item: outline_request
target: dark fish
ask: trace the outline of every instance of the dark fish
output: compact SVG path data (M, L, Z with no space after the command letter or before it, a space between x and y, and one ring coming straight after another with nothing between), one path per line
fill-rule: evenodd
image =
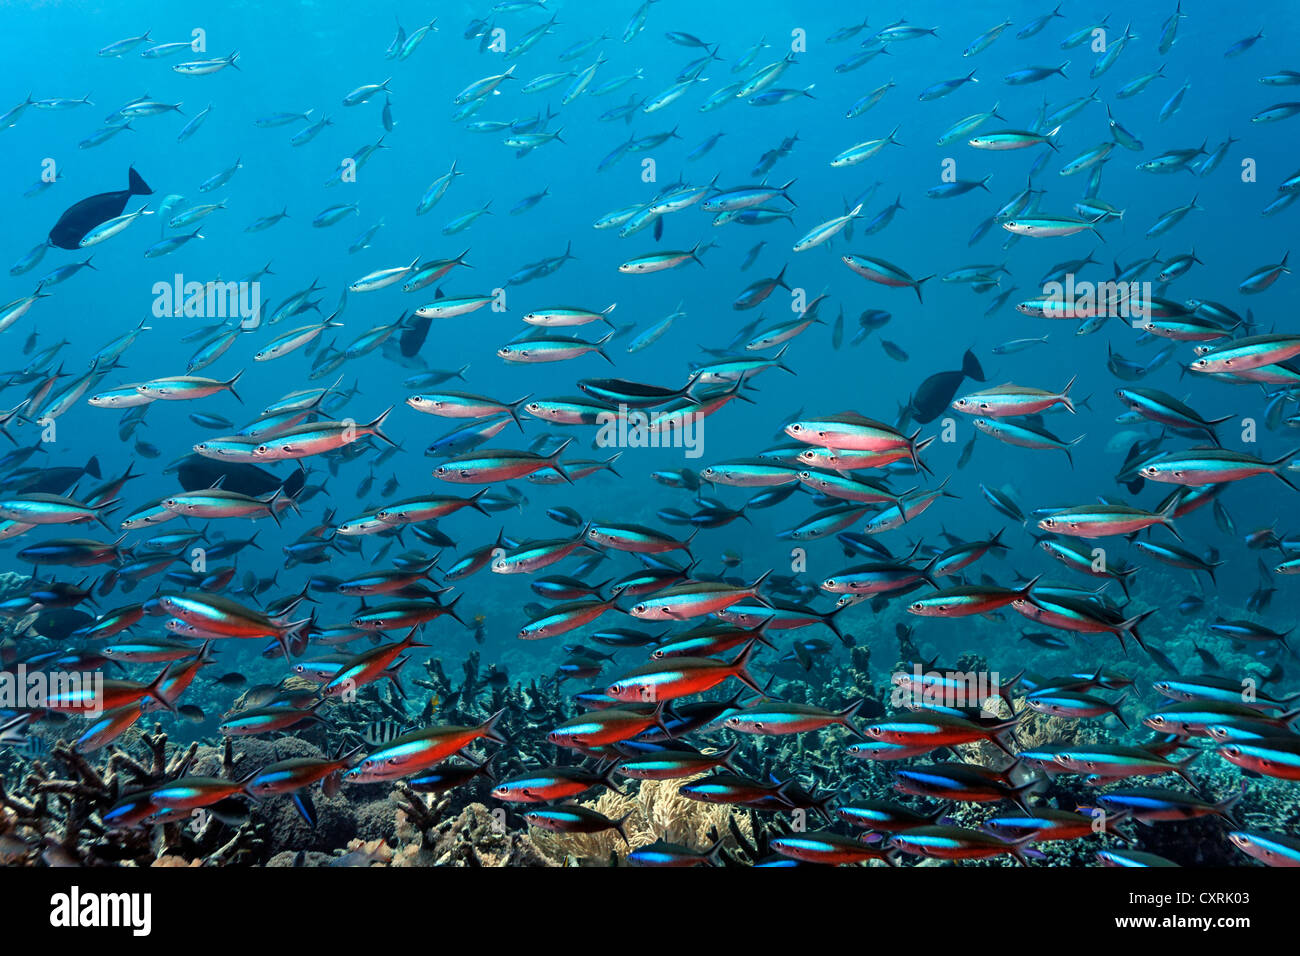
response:
M926 424L934 420L948 408L962 382L968 377L980 383L985 381L985 375L978 360L971 350L967 350L963 357L961 369L936 373L925 379L917 389L911 401L912 417L919 424Z
M956 465L957 469L962 469L969 461L974 449L975 443L973 435L961 452Z
M66 641L74 632L95 622L95 618L90 614L70 608L48 608L39 612L31 627L37 634L54 641Z
M109 220L121 215L129 198L134 195L151 195L153 191L132 167L129 171L129 187L125 190L98 194L79 201L64 212L49 233L50 244L63 249L75 250L80 248L80 241L94 228Z
M212 487L216 481L223 478L221 486L223 490L251 496L264 496L282 488L284 496L294 498L306 483L306 472L297 468L285 479L280 479L259 466L243 463L220 462L194 454L183 459L176 471L182 488L188 491L201 490Z
M16 483L5 481L5 486L24 493L38 493L59 494L64 493L86 474L101 480L102 475L97 457L92 456L83 468L69 467L34 469L11 475L9 479L20 478Z
M416 355L424 345L433 317L422 317L416 316L411 324L404 326L399 337L399 347L402 356L410 358Z

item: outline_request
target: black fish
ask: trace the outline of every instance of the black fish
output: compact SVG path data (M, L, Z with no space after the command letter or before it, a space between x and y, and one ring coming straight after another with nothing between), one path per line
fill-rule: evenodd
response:
M399 338L399 346L402 357L413 357L420 351L426 339L433 317L422 317L416 316L412 324L404 327Z
M134 195L151 195L153 191L134 169L129 168L129 189L98 194L79 201L64 212L49 233L50 245L71 250L78 249L81 240L92 230L101 224L121 215L129 198Z
M246 463L218 462L195 454L183 459L177 470L178 478L182 487L188 491L200 490L212 487L217 480L223 478L221 489L251 496L263 496L282 488L285 497L294 498L306 482L306 472L300 468L293 471L287 479L281 479L260 467Z
M1137 495L1144 488L1145 480L1138 472L1138 466L1145 462L1156 450L1161 442L1162 438L1156 438L1149 441L1139 440L1133 443L1128 452L1124 463L1116 477L1116 482L1126 487L1131 494Z
M980 383L985 381L985 375L978 360L970 349L964 353L961 370L935 373L921 383L911 401L912 417L918 424L926 424L934 420L948 408L962 382L968 377Z
M74 631L90 625L96 621L93 615L71 608L48 608L39 612L31 627L40 636L56 641L67 641Z
M70 490L85 474L97 479L103 478L97 456L92 456L82 468L67 466L31 470L13 474L3 486L25 494L35 493L63 494Z

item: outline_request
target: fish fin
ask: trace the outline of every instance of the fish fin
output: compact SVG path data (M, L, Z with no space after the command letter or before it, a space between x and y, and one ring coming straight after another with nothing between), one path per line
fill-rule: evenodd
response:
M136 171L133 167L130 167L128 173L128 195L152 195L153 191Z

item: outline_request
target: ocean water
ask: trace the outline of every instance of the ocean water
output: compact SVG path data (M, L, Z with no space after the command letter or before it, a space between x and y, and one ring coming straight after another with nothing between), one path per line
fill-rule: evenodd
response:
M466 626L445 615L424 625L407 677L435 656L456 685L465 655L548 687L579 645L606 654L599 673L561 681L558 696L609 685L654 648L613 649L591 640L604 627L683 630L709 617L636 621L626 596L590 626L529 642L519 632L547 601L529 582L580 568L585 550L532 574L477 573L443 581L443 572L476 547L572 537L587 525L640 525L681 541L699 525L688 549L658 555L701 582L796 576L794 586L764 596L828 613L838 596L819 585L842 570L877 560L919 568L948 547L1000 535L1007 549L936 585L1019 588L1038 574L1043 585L1091 589L1107 582L1069 571L1038 546L1048 512L1109 502L1153 513L1169 493L1210 483L1117 479L1125 465L1205 445L1205 436L1125 415L1116 388L1152 388L1214 419L1223 447L1268 464L1241 465L1209 505L1142 534L1073 539L1111 566L1138 566L1127 595L1112 581L1091 609L1124 620L1151 609L1137 642L1056 629L1066 651L1032 646L1019 633L1046 630L1008 605L954 619L908 613L931 586L859 603L835 618L843 639L822 625L771 631L752 668L772 695L841 711L841 677L854 647L869 647L876 697L857 720L881 720L902 627L926 661L982 660L991 671L1049 676L1111 668L1133 679L1123 716L1078 718L1111 744L1152 740L1140 718L1168 703L1150 685L1162 675L1252 681L1277 698L1295 692L1295 656L1278 636L1296 623L1294 489L1299 375L1279 338L1265 343L1284 363L1276 381L1227 380L1189 369L1198 352L1250 336L1295 336L1293 277L1285 268L1251 295L1240 284L1285 257L1295 242L1294 119L1259 114L1294 97L1295 6L1184 2L1173 47L1158 49L1173 3L1110 8L1067 0L1034 36L1017 37L1050 3L848 5L782 3L548 2L544 4L115 4L6 4L0 106L67 97L10 113L0 157L10 300L46 292L6 329L4 409L16 409L4 497L29 503L37 469L80 468L93 457L103 482L130 469L134 476L95 521L7 530L0 561L15 577L8 592L5 666L104 646L74 631L111 610L143 602L149 613L122 634L160 638L170 614L156 602L204 581L187 546L171 565L129 581L120 568L149 554L152 535L195 528L198 547L257 534L256 543L215 564L235 574L209 593L257 610L305 592L286 661L269 633L215 642L215 673L242 673L244 686L212 684L205 672L181 700L202 713L161 718L175 740L219 741L218 723L247 685L278 683L300 662L339 652L314 643L315 627L342 626L359 607L336 583L440 551L413 533L335 534L341 523L405 498L489 491L490 514L466 508L435 522L449 540L433 578ZM430 444L467 420L420 413L409 397L457 388L502 402L581 395L579 381L608 378L682 389L701 364L778 354L743 343L802 315L818 320L783 344L778 367L705 375L700 396L738 377L740 397L698 423L698 448L642 448L605 440L594 425L556 426L524 412L482 448L551 452L571 438L559 460L617 461L571 483L442 481ZM292 460L252 459L281 481L303 466L314 495L279 519L196 515L127 530L117 558L33 567L19 552L52 538L116 539L132 512L181 491L175 467L203 440L236 433L282 396L339 380L320 421L383 422L396 450L376 438ZM766 455L802 471L787 425L849 411L882 423L904 447L919 427L925 474L903 461L851 474L886 481L894 494L946 490L921 515L869 539L885 556L831 534L801 541L788 533L834 501L800 488L777 505L749 504L760 484L672 487L655 477ZM246 281L263 306L218 361L192 374L238 385L191 401L153 401L128 435L122 410L86 401L119 386L185 375L197 348L236 326L219 316L159 314L160 289L174 282ZM1088 259L1074 278L1095 284L1144 259L1142 299L1179 312L1152 334L1120 315L1099 324L1026 315L1015 305L1046 295L1041 279L1063 263ZM1077 409L1003 420L1073 442L1069 455L982 435L949 401L1004 382L1058 393L1069 380ZM82 250L51 248L29 269L20 262L78 200L125 188L132 167L152 191L124 203L146 213L110 239ZM1228 829L1289 835L1287 772L1248 776L1250 816L1209 830L1224 851L1199 862L1251 862L1229 846ZM571 707L549 713L511 714L509 767L576 756L543 742ZM613 329L603 350L556 362L504 362L497 351L528 333L596 341ZM368 274L463 255L466 264L417 292L346 290ZM445 709L407 678L404 730L487 718L489 698ZM723 731L691 746L746 742L750 773L785 778L811 769L774 761L778 739ZM628 237L592 224L621 208L631 213L689 185L692 201ZM395 348L436 295L493 297L475 312L433 320L414 356ZM815 781L862 798L888 798L893 763L849 762L842 778ZM717 222L705 203L765 183L771 223ZM992 217L1028 187L1032 195L1010 218L1068 217L1072 236L1017 236ZM1221 801L1240 773L1199 733L1201 797ZM580 572L592 587L644 566L633 545L612 545ZM253 360L275 337L331 316L341 324L284 358ZM950 384L930 416L917 414L918 389L935 373L960 369L969 350L980 376ZM58 623L31 594L51 580L94 590ZM919 294L856 274L842 256L890 263L922 283ZM530 328L523 315L563 306L610 313L581 327ZM394 325L385 345L311 378L330 355L380 326ZM1178 546L1217 568L1212 579L1142 552L1138 542ZM136 97L174 105L91 147L85 139L122 121ZM790 56L779 78L707 111L709 97ZM668 249L698 252L674 268L629 275L619 265ZM793 251L801 236L862 202L862 212L813 249ZM971 137L1010 129L1039 140L1019 150L973 148ZM400 24L407 39L436 15L436 27L405 58L385 55ZM453 102L474 81L512 71L469 111ZM161 664L99 665L106 676L149 682ZM1210 629L1216 619L1251 621L1275 635L1251 639ZM707 56L681 97L647 114L691 62ZM294 562L289 547L314 532L324 544L321 563ZM1061 167L1102 143L1116 143L1103 162L1070 176ZM272 322L277 306L315 283L310 310ZM464 377L429 387L402 383L424 369L461 369ZM111 363L92 365L103 349L144 322L146 329ZM92 473L42 491L78 499L100 482ZM1107 356L1147 363L1169 349L1140 379L1117 376ZM629 343L677 310L681 314L651 346L629 353ZM756 308L736 308L742 289L782 275ZM33 725L50 744L82 732L75 721ZM831 165L848 148L895 136L855 165ZM958 120L994 108L999 116L937 145ZM520 128L559 135L529 150L504 143ZM811 731L820 746L839 753L853 738L838 728ZM1077 211L1092 179L1114 216ZM204 202L222 206L191 225L171 229L167 221ZM527 265L568 254L549 275L510 283ZM1196 208L1165 232L1148 235L1161 216L1194 200ZM427 212L416 206L453 164L457 174ZM1003 20L1011 23L986 49L964 56L972 41ZM1027 520L997 511L982 488L1007 494ZM93 268L38 286L54 269L90 258ZM1100 45L1121 43L1115 64L1094 78ZM1198 260L1166 284L1156 276L1184 253ZM672 132L663 144L615 155L622 143ZM984 183L953 197L931 197L952 179ZM150 37L114 56L96 52L147 29ZM510 51L553 16L556 24L522 55ZM877 105L848 118L855 102L891 81ZM195 40L171 56L141 56L154 44ZM588 89L563 102L582 70L599 63ZM333 226L312 225L325 209L356 205ZM931 99L922 92L974 71L974 79ZM710 522L704 497L744 515ZM1049 67L1040 82L1007 83L1008 73ZM325 753L356 739L327 733L312 740ZM1181 148L1170 173L1138 166ZM1073 116L1050 125L1044 116L1092 95ZM1069 50L1062 41L1094 23L1102 32ZM202 236L161 255L158 244L198 229ZM867 226L897 199L902 209L874 234ZM331 122L303 146L290 139L324 117ZM489 213L449 236L448 224L486 206ZM537 93L526 84L551 73L574 74ZM1128 97L1124 86L1157 69L1164 74ZM793 145L764 172L755 167L786 139ZM354 176L339 165L379 143ZM565 506L582 517L576 528L546 514ZM827 40L865 15L870 24L836 43ZM261 232L246 227L284 209L288 217ZM999 353L1003 342L1044 336L1046 342ZM234 427L203 427L191 414L219 415ZM188 76L175 66L208 60L213 71ZM874 331L858 323L872 309L889 313ZM226 184L204 192L199 185L238 165ZM1172 830L1137 846L1165 853ZM721 700L742 686L729 680L705 696ZM1276 727L1282 754L1295 743L1285 722ZM57 397L76 382L85 392L60 408ZM860 535L875 505L842 530ZM183 142L177 136L205 108L208 116ZM546 191L537 206L512 214L521 199ZM626 86L598 96L600 86L632 73ZM898 19L935 34L899 35ZM1231 137L1216 168L1202 165ZM364 249L348 248L381 223Z

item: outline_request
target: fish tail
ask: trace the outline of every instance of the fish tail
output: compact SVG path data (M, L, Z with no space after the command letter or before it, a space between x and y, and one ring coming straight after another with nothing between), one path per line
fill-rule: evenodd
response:
M1201 756L1201 752L1197 751L1181 762L1176 762L1173 768L1176 773L1193 786L1197 785L1196 781L1189 775L1188 767Z
M506 709L503 708L492 715L481 725L477 729L481 736L496 743L504 745L508 739L498 730L496 726L504 714Z
M1300 449L1296 449L1274 460L1265 462L1274 469L1270 472L1277 478L1293 490L1300 490L1287 476L1277 469L1282 465L1290 461L1300 454Z
M364 426L368 433L372 434L379 438L390 446L397 447L397 444L382 431L382 425L385 420L392 411L394 406L391 406L387 409L371 422Z
M932 471L921 460L918 453L923 449L928 442L918 445L917 440L921 433L920 427L908 439L908 447L910 459L915 469L919 472L926 474L932 474ZM902 505L900 500L899 510L906 520L906 510Z
M1136 630L1137 626L1147 618L1156 613L1159 608L1152 608L1122 622L1116 629L1121 636L1125 633L1131 635L1138 644L1145 649L1147 648L1142 639Z
M760 695L764 694L764 690L758 685L749 671L748 666L754 652L757 642L751 639L729 665L730 672L734 676L751 690Z
M545 460L549 463L549 466L555 470L566 483L573 484L572 479L565 470L559 461L559 457L567 448L574 439L570 438L565 440L551 455L545 456Z
M518 414L518 407L529 399L532 393L529 393L513 402L507 404L507 409L511 417L519 429L523 432L523 426Z
M917 295L919 303L923 304L921 285L935 276L931 275L916 280L913 284L913 288Z
M1072 387L1075 383L1077 379L1077 374L1070 379L1062 390L1059 396L1060 401L1070 413L1075 414L1076 408L1069 394Z
M1009 710L1014 714L1014 706L1010 694L1012 689L1019 683L1025 672L1023 669L1006 682L999 682L998 693L999 697L1006 703ZM1018 722L1019 718L1013 718ZM1014 727L1014 723L1010 726Z
M1135 566L1114 571L1115 578L1119 583L1126 597L1130 596L1128 588L1128 579L1139 572L1140 567Z
M836 607L821 617L822 623L826 626L833 632L843 645L847 647L852 646L853 639L851 635L847 636L840 629L836 616L852 605L847 604Z
M865 737L853 721L853 718L865 703L867 698L861 697L851 703L846 707L837 713L840 723L851 731L858 738L865 739Z
M1171 498L1168 504L1157 513L1159 523L1163 524L1178 540L1182 540L1181 536L1176 529L1173 523L1175 510L1182 501L1182 496L1176 495Z
M242 397L239 396L234 387L244 372L243 368L228 381L223 386L238 400L243 403Z
M630 810L613 822L613 828L619 835L626 846L630 847L630 843L626 831L626 822L637 810Z
M283 485L275 489L265 503L269 517L280 527L281 523L278 511L276 505L283 492Z
M1027 813L1032 815L1032 811L1026 802L1025 797L1028 792L1039 785L1040 781L1039 778L1034 778L1019 786L1013 787L1007 792L1007 798L1012 800L1023 810ZM1023 839L1022 843L1032 839L1032 834Z
M1127 731L1130 727L1123 715L1120 708L1122 704L1129 696L1129 692L1126 689L1111 705L1110 709L1116 718Z
M158 701L170 712L176 713L176 704L162 692L162 684L168 676L171 668L169 663L146 688L146 695Z

